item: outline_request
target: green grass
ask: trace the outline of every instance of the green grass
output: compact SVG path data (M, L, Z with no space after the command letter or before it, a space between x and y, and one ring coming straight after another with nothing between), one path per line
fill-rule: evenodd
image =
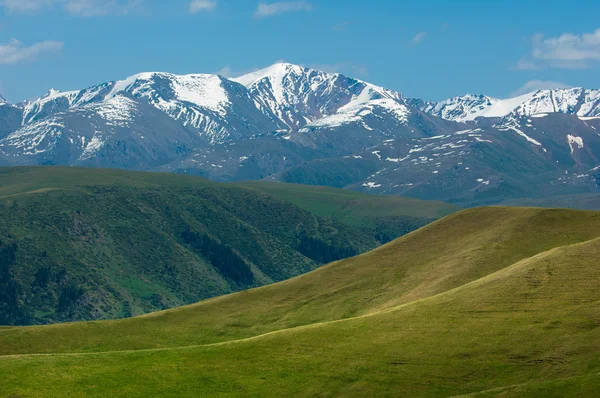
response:
M585 210L600 210L600 195L596 194L577 194L571 195L556 196L538 199L526 198L509 200L503 203L503 205L510 206L521 206L555 208L565 208Z
M587 396L598 387L600 352L600 213L522 208L487 208L462 211L366 254L337 262L284 282L201 302L194 305L125 320L0 329L0 391L9 396L109 396L452 396L479 393L484 396Z
M430 201L394 196L369 195L354 191L320 186L309 186L305 185L255 181L251 182L238 183L234 185L252 188L283 199L314 213L323 216L335 217L353 225L361 225L379 217L407 216L420 218L437 219L448 215L458 210L456 206L442 202Z
M10 281L0 282L0 289L9 290L8 284L17 284L8 298L0 293L0 324L41 324L78 320L108 319L141 314L196 302L203 299L284 280L318 268L325 260L318 257L322 250L333 259L364 252L431 221L406 217L378 217L379 225L350 225L341 219L316 214L280 198L242 186L216 183L200 178L164 173L147 173L116 170L55 167L0 168L0 252L14 244L18 245L16 263L9 267ZM228 246L248 264L255 279L250 283L236 281L222 271L183 237L188 228ZM61 298L71 285L83 293L61 306ZM37 282L39 273L47 271L51 275L42 285ZM419 206L426 207L428 203L420 201ZM431 203L436 209L441 204ZM314 188L305 187L296 192ZM371 203L381 200L373 197Z

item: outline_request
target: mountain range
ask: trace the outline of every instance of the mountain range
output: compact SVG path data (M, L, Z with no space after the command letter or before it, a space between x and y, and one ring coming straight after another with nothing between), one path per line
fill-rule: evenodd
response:
M180 75L157 72L137 74L123 80L104 83L78 91L60 92L52 90L37 100L14 105L0 99L0 165L58 165L104 167L184 173L206 177L217 181L270 180L346 188L373 193L442 200L465 206L497 203L520 198L543 198L561 195L597 193L600 182L600 135L600 91L580 88L542 90L505 100L479 95L465 95L436 103L405 97L400 93L353 78L290 64L281 63L234 79L208 74Z

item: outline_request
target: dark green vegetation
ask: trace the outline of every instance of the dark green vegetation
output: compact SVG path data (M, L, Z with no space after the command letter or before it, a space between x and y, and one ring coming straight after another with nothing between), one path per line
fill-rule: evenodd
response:
M84 396L182 396L451 396L471 394L478 396L594 396L600 382L600 213L579 211L520 208L487 208L461 211L366 254L333 263L290 280L205 301L189 306L123 320L0 329L0 391L7 395Z
M447 203L434 201L425 201L412 198L393 196L371 195L344 189L338 189L321 186L314 186L256 181L237 183L236 185L255 189L290 202L302 208L320 216L333 218L354 226L371 228L376 231L376 236L381 242L386 243L398 237L458 210L456 206Z
M0 168L0 324L9 325L126 317L187 304L218 295L280 281L312 270L327 262L362 253L429 222L429 218L391 217L374 224L365 219L349 224L341 217L328 217L310 212L282 199L242 186L215 183L200 178L169 174L125 172L113 169L33 168ZM408 215L414 208L420 217L427 202L397 199L395 203ZM430 203L432 217L454 209L441 203ZM328 195L321 195L323 204L332 208L339 204L328 204ZM381 203L388 203L390 199L381 198Z

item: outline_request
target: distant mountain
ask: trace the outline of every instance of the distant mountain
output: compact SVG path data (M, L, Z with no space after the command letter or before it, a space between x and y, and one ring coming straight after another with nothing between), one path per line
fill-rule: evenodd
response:
M408 103L430 114L449 120L461 122L473 121L479 117L493 118L498 117L504 117L512 113L519 116L528 116L545 113L563 113L576 115L582 117L600 117L600 90L589 90L582 88L570 88L565 89L539 90L516 97L503 100L482 95L472 95L468 94L464 96L451 98L437 103L424 101L417 99L408 99Z
M159 72L141 73L119 81L109 82L78 91L64 92L51 91L40 99L15 106L4 102L0 107L0 165L55 164L165 171L198 175L218 181L254 180L263 179L348 188L374 193L399 194L428 199L439 199L465 205L496 203L517 198L597 192L600 181L597 141L600 117L600 90L576 89L542 90L505 100L479 95L467 95L436 103L406 98L399 93L353 78L286 63L281 63L231 80L215 75L177 75ZM477 175L459 174L457 170L476 171Z

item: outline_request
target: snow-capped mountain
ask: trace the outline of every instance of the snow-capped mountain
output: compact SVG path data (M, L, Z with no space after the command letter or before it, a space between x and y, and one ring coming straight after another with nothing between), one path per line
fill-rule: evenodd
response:
M435 103L405 98L399 93L350 77L290 64L281 63L234 79L204 74L181 75L159 72L140 73L119 81L107 82L81 90L62 92L51 90L40 99L15 105L0 99L0 165L47 164L72 165L167 171L195 174L222 181L265 179L343 187L377 193L406 195L429 199L440 199L468 205L494 203L517 197L597 191L600 183L600 90L574 89L542 90L505 100L479 95L469 95Z
M498 99L482 95L472 95L468 94L464 96L451 98L437 103L429 102L424 102L418 99L409 99L408 101L411 105L415 106L423 111L445 119L459 122L463 122L475 120L478 117L484 116L485 112L499 103Z
M339 74L333 74L295 65L284 63L278 63L267 68L233 79L247 87L253 95L261 99L256 105L260 108L269 110L265 113L275 115L277 122L283 122L290 130L297 130L307 125L317 125L322 126L332 123L337 126L347 120L354 121L357 114L364 113L376 106L393 111L389 114L404 114L409 111L403 107L402 94Z
M61 92L53 90L41 98L26 105L23 124L39 120L52 114L84 106L93 103L105 103L120 95L126 95L146 101L184 126L195 130L211 142L220 142L231 137L235 138L277 130L277 126L271 122L270 118L256 108L253 98L243 86L216 75L178 75L154 72L137 74L120 81L105 83L79 91Z
M99 102L92 102L49 115L26 124L10 134L0 141L0 152L4 153L9 164L50 164L104 166L138 169L149 169L170 161L182 155L190 148L206 144L201 138L146 102L124 95L117 95Z
M436 103L423 101L416 99L411 99L407 102L423 111L445 119L460 122L468 122L480 117L495 118L505 117L513 113L519 116L528 116L547 113L563 113L576 115L582 117L595 117L600 116L600 90L592 90L581 88L540 90L509 99L499 99L481 95L467 95L453 98Z

